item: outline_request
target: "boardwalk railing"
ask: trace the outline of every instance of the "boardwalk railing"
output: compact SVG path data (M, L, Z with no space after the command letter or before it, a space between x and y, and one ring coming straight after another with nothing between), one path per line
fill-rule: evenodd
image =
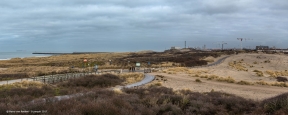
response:
M122 72L118 70L106 70L104 71L93 72L85 73L72 73L62 74L52 75L42 76L36 77L32 77L33 81L39 81L44 83L53 84L59 82L68 81L66 80L73 79L81 77L88 75L98 75L110 73L119 74Z

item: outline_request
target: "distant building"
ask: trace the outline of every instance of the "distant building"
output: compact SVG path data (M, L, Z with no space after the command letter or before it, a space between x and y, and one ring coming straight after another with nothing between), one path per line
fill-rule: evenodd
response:
M269 50L269 46L256 46L256 50Z
M171 46L171 50L176 50L174 49L179 50L182 48L173 46L172 48Z

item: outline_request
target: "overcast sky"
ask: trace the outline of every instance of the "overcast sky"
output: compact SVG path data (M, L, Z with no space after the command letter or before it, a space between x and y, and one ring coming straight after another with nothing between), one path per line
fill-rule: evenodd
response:
M205 44L207 48L219 48L218 44L223 41L229 44L224 47L235 48L240 48L240 41L236 38L248 38L243 41L243 47L249 47L253 48L257 45L262 45L275 46L281 48L288 48L288 0L101 0L5 0L0 0L0 51L14 51L18 50L37 51L55 51L62 52L85 51L128 51L151 50L162 51L173 46L184 47L184 42L186 39L188 47L203 47Z

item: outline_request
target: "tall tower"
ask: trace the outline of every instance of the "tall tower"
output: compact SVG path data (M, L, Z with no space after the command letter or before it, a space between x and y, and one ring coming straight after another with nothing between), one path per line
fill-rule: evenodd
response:
M185 42L185 50L186 48L186 40Z

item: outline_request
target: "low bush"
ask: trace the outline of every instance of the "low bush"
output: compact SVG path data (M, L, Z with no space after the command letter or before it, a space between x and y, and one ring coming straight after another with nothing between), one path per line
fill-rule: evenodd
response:
M217 81L231 83L235 83L236 82L233 78L229 76L229 77L226 78L222 77L216 79Z
M264 72L257 70L252 71L257 73L255 74L260 77L265 75L262 73Z
M25 73L15 73L11 74L5 73L7 74L3 73L5 74L0 74L0 81L5 80L18 79L24 78L28 78L29 76Z
M254 83L257 83L255 84L264 85L270 85L270 84L264 81L259 81Z
M216 75L210 75L207 80L219 79L218 78L220 77Z
M208 75L203 75L201 76L199 77L201 78L208 78Z
M199 79L196 79L195 82L203 82Z
M279 95L269 99L264 100L261 104L261 108L265 113L272 114L283 114L283 115L288 113L288 93L284 93L284 94Z
M246 81L242 81L242 80L238 82L237 83L237 84L244 85L253 85L253 83Z
M179 90L176 92L169 88L152 86L148 88L130 89L125 89L120 92L100 89L94 90L94 93L90 93L83 96L59 101L54 101L43 103L23 103L23 100L34 98L33 96L16 96L16 95L5 98L0 98L0 114L5 115L7 110L47 110L47 115L68 114L78 115L82 114L89 115L96 115L101 114L105 115L124 114L134 115L135 114L146 114L150 115L171 114L179 115L186 114L195 114L210 115L219 114L223 115L230 114L243 114L247 115L264 114L288 114L288 93L283 94L260 102L257 102L230 94L214 91L205 93L193 92L189 90ZM37 98L37 94L33 93L35 89L31 89L29 93L34 94ZM44 87L39 92L50 91ZM20 91L14 91L15 93Z
M284 82L288 81L288 79L285 77L276 77L277 81L280 82Z
M162 82L158 82L154 84L157 86L162 86Z
M121 78L117 76L112 74L105 74L103 75L90 75L82 77L75 79L71 79L67 82L62 83L58 84L63 87L79 87L79 86L88 88L101 87L109 87L119 85L125 80L119 79Z
M288 87L288 84L287 84L283 82L277 83L277 82L270 85L274 86L283 87Z

